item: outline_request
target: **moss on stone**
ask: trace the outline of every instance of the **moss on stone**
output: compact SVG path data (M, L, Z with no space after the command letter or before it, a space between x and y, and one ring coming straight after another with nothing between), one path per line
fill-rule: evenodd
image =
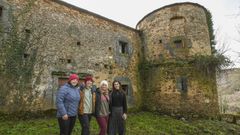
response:
M215 38L213 26L212 15L210 11L209 10L205 10L206 17L208 28L210 40L211 50L213 54L217 52L217 50L215 48L216 43Z
M194 57L191 59L176 59L168 60L160 62L152 62L146 61L142 62L139 66L141 72L142 80L142 89L144 89L143 94L147 100L143 102L143 108L146 110L157 111L165 114L172 115L176 115L190 117L194 117L197 115L198 117L213 116L218 113L217 93L216 89L215 74L215 69L209 74L204 73L205 69L198 69L194 63L198 57ZM177 89L176 82L176 78L180 76L184 76L188 78L189 82L189 93L183 93ZM209 64L206 64L206 67L203 68L208 68ZM210 55L208 60L212 58ZM170 101L172 100L177 100L174 102Z

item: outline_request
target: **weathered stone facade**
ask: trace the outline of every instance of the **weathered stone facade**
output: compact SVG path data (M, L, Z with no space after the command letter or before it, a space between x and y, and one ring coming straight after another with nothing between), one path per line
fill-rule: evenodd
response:
M240 113L240 105L239 107L240 101L240 86L239 82L240 74L240 69L236 68L232 69L226 69L217 74L217 89L218 89L220 112L222 113L235 114Z
M0 1L0 6L1 4L0 9L1 9L0 14L1 14L0 21L0 31L7 31L8 27L10 26L9 22L10 22L9 14L8 13L10 7L8 3L5 1ZM1 48L3 38L6 36L6 33L4 33L0 32L0 46ZM1 60L0 58L0 66L4 63L2 58ZM0 54L1 57L3 55L1 54Z
M142 35L144 40L145 54L148 61L160 60L164 58L170 59L173 58L188 58L193 55L198 54L211 55L211 51L210 44L209 35L206 17L205 12L206 12L204 8L198 5L186 4L175 4L177 5L172 5L161 8L153 12L146 16L138 23L137 28L142 31Z
M22 27L33 35L41 35L40 42L32 47L37 46L38 56L38 61L34 68L34 75L33 82L35 91L40 95L40 102L44 101L41 107L45 109L54 107L55 94L57 89L67 78L70 72L76 72L82 77L90 74L94 76L95 84L98 85L101 80L106 79L111 83L114 79L121 80L125 89L127 89L129 106L139 108L142 102L146 103L150 110L157 110L161 112L175 114L185 114L183 113L211 115L217 113L217 99L214 82L201 83L195 73L194 67L184 67L158 66L152 67L141 75L139 68L143 60L153 65L161 63L163 61L171 61L179 58L186 59L196 54L207 55L211 55L208 29L205 12L205 8L197 4L191 3L182 3L170 5L156 10L145 17L139 22L136 29L134 29L119 23L66 3L65 2L48 0L37 0L29 11L28 19L32 21L24 20ZM8 1L16 13L24 7L24 1L20 0ZM187 78L187 92L181 92L178 88L183 86L182 81ZM32 30L32 26L37 29ZM140 76L144 76L143 81ZM29 40L34 38L30 36ZM147 85L141 85L142 82ZM207 93L206 91L212 91Z
M142 45L145 57L144 65L146 69L143 77L145 82L143 91L146 91L146 97L144 98L149 100L145 103L144 101L146 109L181 117L183 115L190 117L197 117L206 115L210 115L212 116L218 113L217 93L216 88L215 80L213 76L205 76L200 73L190 64L182 64L189 61L193 56L200 55L211 55L211 51L208 27L206 13L206 9L200 5L188 3L183 4L179 3L160 8L145 16L137 25L137 29L141 31L142 41Z
M22 26L31 31L33 35L41 34L44 33L41 38L40 44L45 46L42 48L39 44L38 52L39 62L35 66L35 78L32 80L35 85L35 91L47 102L42 106L45 108L50 108L55 107L54 100L56 91L61 83L63 83L71 72L77 72L82 78L87 75L94 75L95 84L98 85L101 80L106 79L110 83L115 79L119 79L127 86L128 92L129 106L133 105L134 100L138 105L137 80L136 76L138 76L137 67L139 56L138 58L139 50L140 38L138 35L138 31L134 29L112 21L79 8L73 6L63 2L57 2L49 0L45 1L36 1L30 11L35 13L28 13L31 14L30 23L26 24L26 23ZM15 12L22 9L22 6L25 6L23 1L14 1L13 5L15 5ZM31 30L32 26L41 28L38 30ZM123 49L122 44L126 44Z

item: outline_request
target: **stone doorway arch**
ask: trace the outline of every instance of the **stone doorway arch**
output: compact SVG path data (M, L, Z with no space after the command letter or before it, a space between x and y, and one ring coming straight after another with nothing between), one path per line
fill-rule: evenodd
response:
M133 94L133 90L131 81L128 77L118 76L113 79L119 81L120 81L122 85L123 90L126 92L126 95L128 107L129 107L133 106L134 100Z

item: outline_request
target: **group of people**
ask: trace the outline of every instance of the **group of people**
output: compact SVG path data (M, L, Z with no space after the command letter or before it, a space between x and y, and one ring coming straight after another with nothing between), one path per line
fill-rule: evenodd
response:
M99 135L117 135L115 134L124 135L125 133L125 121L127 118L127 107L126 96L124 92L121 87L121 82L117 81L113 81L112 85L112 89L110 90L108 83L105 79L100 82L99 88L95 88L97 87L92 83L94 82L91 76L87 76L84 80L84 84L79 85L79 78L77 74L71 74L69 77L68 82L62 86L60 88L57 93L56 100L57 112L57 116L60 129L60 135L70 135L74 127L76 119L78 118L80 122L82 128L81 135L90 135L90 123L92 116L96 116L95 117L100 128Z

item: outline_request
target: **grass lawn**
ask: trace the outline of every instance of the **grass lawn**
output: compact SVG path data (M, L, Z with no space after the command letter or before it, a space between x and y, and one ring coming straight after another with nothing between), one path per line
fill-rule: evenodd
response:
M170 117L147 112L139 112L141 113L132 114L128 115L127 124L127 135L240 135L240 126L220 121L206 120L198 120L190 122L186 121L177 120ZM56 118L50 118L48 119L36 119L20 121L9 121L5 120L0 122L0 135L59 135L59 130ZM97 135L99 130L95 118L93 118L91 122L91 135ZM80 135L81 130L80 125L78 119L74 128L73 135Z

